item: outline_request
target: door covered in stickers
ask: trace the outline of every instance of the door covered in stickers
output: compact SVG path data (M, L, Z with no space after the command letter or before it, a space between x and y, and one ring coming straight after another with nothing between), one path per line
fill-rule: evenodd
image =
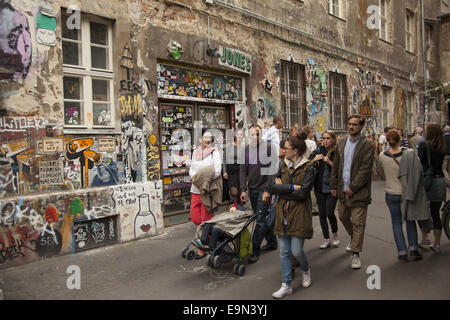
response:
M220 148L225 145L225 130L231 127L230 123L231 111L235 109L230 105L189 103L167 102L160 101L159 105L161 129L160 133L161 137L161 173L163 181L163 201L165 226L178 223L185 222L189 216L191 197L191 179L189 172L192 157L192 153L200 144L199 140L201 133L200 129L196 135L194 128L196 120L201 123L201 129L209 129L215 138L214 142L215 146Z

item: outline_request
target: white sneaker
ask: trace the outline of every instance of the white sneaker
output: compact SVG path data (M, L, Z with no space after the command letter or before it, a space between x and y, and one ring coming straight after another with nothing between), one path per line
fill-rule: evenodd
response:
M283 282L280 288L280 289L272 294L273 298L280 299L292 294L292 288L286 284L284 283Z
M334 247L338 247L340 243L340 241L338 239L337 234L333 234L332 246Z
M351 264L351 268L354 269L360 269L361 267L361 261L359 256L355 254L353 256L352 254Z
M352 252L351 243L350 243L346 246L345 250L347 253L351 253Z
M326 249L330 247L331 246L330 241L330 239L325 239L324 243L321 245L320 244L320 249Z
M303 277L302 280L302 286L305 288L309 288L307 287L311 286L311 279L310 270L306 271L308 272L302 272Z

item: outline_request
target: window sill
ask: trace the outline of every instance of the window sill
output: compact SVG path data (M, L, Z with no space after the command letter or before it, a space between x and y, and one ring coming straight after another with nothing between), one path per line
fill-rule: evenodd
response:
M78 128L64 128L63 130L63 134L76 135L106 135L104 134L113 135L120 134L123 132L119 131L118 131L114 128L82 128L76 127Z
M387 44L392 46L392 42L390 42L387 40L380 38L379 39L380 41Z
M408 54L412 54L410 55L416 56L416 54L415 53L410 51L406 49L405 49Z
M340 20L344 22L347 22L346 19L343 18L338 16L331 13L328 13L329 15Z

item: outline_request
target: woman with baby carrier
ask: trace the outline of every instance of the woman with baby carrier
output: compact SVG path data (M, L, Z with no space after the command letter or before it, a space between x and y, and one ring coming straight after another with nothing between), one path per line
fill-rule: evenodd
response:
M285 159L281 164L278 172L271 186L271 192L280 195L276 207L276 216L274 230L280 244L280 256L282 279L282 284L279 290L272 294L273 297L279 299L292 294L292 287L291 262L290 257L291 253L299 263L303 274L302 285L305 288L311 285L310 267L307 258L303 249L305 240L312 238L313 233L312 216L312 208L310 194L314 184L315 176L315 171L314 167L306 157L307 146L305 141L306 136L303 132L289 137L285 144Z
M212 147L213 137L209 131L203 130L201 139L200 140L201 145L194 150L189 174L193 181L191 188L191 220L197 227L203 222L211 219L214 215L211 211L210 212L202 201L200 191L195 185L194 180L199 172L204 168L213 167L214 169L214 180L221 176L222 164L220 153L216 148ZM206 253L201 250L199 250L195 258L200 259L206 256Z

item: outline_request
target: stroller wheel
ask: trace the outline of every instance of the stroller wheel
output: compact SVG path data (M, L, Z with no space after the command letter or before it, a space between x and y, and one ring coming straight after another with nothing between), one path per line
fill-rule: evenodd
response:
M189 247L187 247L183 249L181 254L182 258L186 258L186 254L189 249Z
M233 273L237 275L238 273L238 269L240 265L237 263L233 265Z
M207 257L207 265L212 267L213 266L212 262L212 258L213 256L209 254Z
M237 273L240 276L244 276L246 272L246 267L244 265L240 265L238 268Z
M213 261L213 266L218 269L222 266L221 265L220 256L216 255L218 256L214 256Z
M189 260L194 260L196 255L196 254L195 250L192 249L188 251L187 250L186 257Z

